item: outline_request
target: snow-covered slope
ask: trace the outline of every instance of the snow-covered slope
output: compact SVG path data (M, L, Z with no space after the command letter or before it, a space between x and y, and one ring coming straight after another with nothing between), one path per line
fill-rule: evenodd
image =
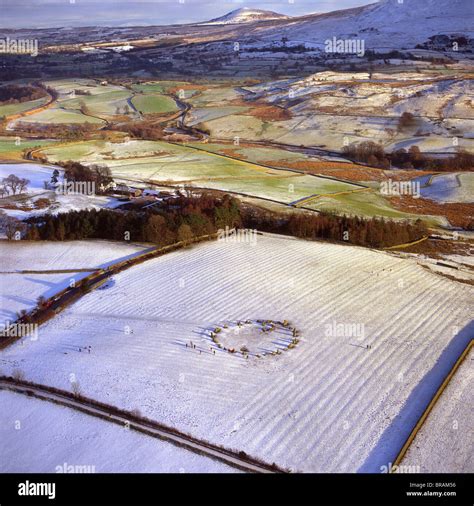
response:
M237 472L236 470L212 459L191 452L168 443L73 410L37 399L22 396L12 392L0 391L0 452L2 456L0 463L0 472L5 473L15 472L26 473L40 472L45 473L65 472L74 473L115 472L142 472L169 473L210 472L214 473ZM19 420L21 424L21 430L16 426Z
M474 359L474 349L471 349L431 412L410 446L407 453L401 463L402 466L418 466L417 472L430 473L446 473L456 468L457 472L471 473L474 469L474 453L470 444L466 444L466 441L474 441L474 425L472 419L472 407L474 403L474 377L472 370Z
M90 293L41 327L38 341L25 339L2 351L2 372L9 375L19 367L27 379L70 390L69 375L73 370L84 395L127 409L138 409L144 415L221 445L234 448L301 472L380 472L380 466L392 461L472 332L473 287L452 281L427 271L412 259L397 258L387 253L354 247L263 235L253 243L220 241L203 244L142 263L113 277L113 283ZM273 355L264 332L257 335L240 334L249 341L250 358L218 348L206 329L220 327L227 340L232 337L222 329L226 322L259 318L292 322L302 334L296 348ZM78 347L92 346L92 353L79 353ZM283 341L276 334L272 337L273 347ZM264 347L263 355L256 356L253 347ZM468 433L458 434L467 447ZM332 330L342 324L342 332Z
M462 34L472 36L472 19L474 8L471 0L404 0L402 4L395 0L382 0L366 6L322 14L316 14L292 19L286 23L271 27L261 27L259 31L265 39L270 40L284 36L291 41L318 43L324 44L325 40L333 38L354 38L365 39L365 49L377 49L386 47L411 48L426 41L430 36L440 34Z
M244 7L232 11L225 15L200 24L207 24L222 25L229 24L250 23L260 21L267 21L279 19L288 19L288 16L283 15L272 11Z

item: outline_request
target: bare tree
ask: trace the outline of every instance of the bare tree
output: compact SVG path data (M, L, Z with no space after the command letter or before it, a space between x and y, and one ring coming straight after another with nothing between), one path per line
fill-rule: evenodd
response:
M14 196L17 192L20 193L27 190L27 185L31 182L25 178L20 178L13 174L11 174L2 180L2 184L5 190L9 193L10 189Z
M8 190L11 190L14 196L18 191L20 182L20 178L13 174L10 174L10 175L2 179L2 183L4 187Z
M18 184L18 187L19 193L26 192L28 184L30 183L30 180L29 180L25 178L21 178Z
M47 300L43 295L42 295L37 298L37 305L42 309L46 306Z

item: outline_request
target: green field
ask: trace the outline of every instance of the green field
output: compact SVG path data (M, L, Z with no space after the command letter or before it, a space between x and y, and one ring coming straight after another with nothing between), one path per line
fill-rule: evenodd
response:
M20 137L20 143L16 145L16 137L0 137L0 159L17 159L21 158L23 150L38 147L52 145L55 141L49 140L22 140Z
M105 81L102 85L100 80L86 79L63 79L65 80L47 81L44 83L55 90L59 95L54 109L64 111L60 118L52 120L50 122L63 123L78 123L87 121L91 123L101 123L101 119L107 119L111 116L124 114L125 110L132 113L133 108L127 101L134 95L131 91L122 86L107 84ZM41 123L50 121L48 116L35 115L31 121L36 120ZM85 114L81 115L80 109L85 106Z
M241 98L241 94L232 87L212 87L208 89L193 97L189 101L195 107L205 107L212 106L229 105L229 101L236 99Z
M140 84L136 84L132 85L132 90L145 93L166 93L173 89L188 86L189 83L181 81L158 81L156 82L149 82ZM184 91L189 92L195 93L197 90L186 90ZM186 97L188 95L186 92Z
M359 188L354 185L324 178L316 176L304 175L293 175L289 177L253 178L255 179L213 181L203 182L202 185L208 188L225 190L275 200L285 204L289 204L311 195L318 194L333 193L343 191L350 191Z
M115 178L135 181L150 180L157 182L172 182L176 184L185 183L199 187L206 187L243 193L277 200L283 203L289 203L304 197L316 194L351 190L359 188L352 184L314 176L296 174L289 171L272 169L245 161L232 159L205 151L159 141L131 141L127 143L115 144L102 141L91 141L63 146L47 148L43 151L51 162L69 159L77 160L86 163L99 163L106 164L110 167Z
M249 109L248 107L238 106L218 106L214 107L209 107L192 109L192 112L187 114L186 121L186 125L192 126L215 120L215 119L224 118L232 115L234 118L234 115L248 111Z
M278 140L288 133L288 130L295 121L289 120L290 121L267 122L253 116L240 114L231 114L224 117L220 117L215 119L203 120L202 127L208 130L212 136L224 139L232 139L237 136L243 139L266 140Z
M394 209L382 195L375 190L370 192L360 192L343 195L330 196L321 197L306 204L305 207L316 210L333 212L339 214L354 215L366 217L382 217L397 220L415 220L421 217L420 215L407 213ZM424 216L425 221L431 225L446 225L446 219L438 216Z
M52 107L36 114L24 117L22 117L20 121L26 123L59 124L78 124L83 123L100 124L104 122L101 119L90 116L83 115L80 111L64 109L57 107Z
M155 95L149 94L145 95L141 94L133 97L132 102L135 107L140 113L145 114L156 114L172 112L176 111L179 109L175 101L171 98L167 96L163 95Z
M59 101L60 105L66 109L73 110L80 110L83 103L86 107L91 115L102 116L111 116L116 114L120 114L124 106L128 106L130 110L133 109L128 105L127 100L130 98L131 94L128 90L114 90L110 91L105 91L102 93L89 96L77 96L73 99L63 99Z
M209 143L205 144L199 143L189 143L189 145L194 146L209 152L225 154L231 152L233 156L255 163L271 164L271 162L281 162L286 161L291 162L306 161L311 160L319 162L320 158L301 153L288 151L284 149L263 147L249 147L237 145L230 143Z
M0 117L7 116L20 113L43 105L48 102L48 97L42 97L42 98L35 100L16 104L12 104L0 106Z

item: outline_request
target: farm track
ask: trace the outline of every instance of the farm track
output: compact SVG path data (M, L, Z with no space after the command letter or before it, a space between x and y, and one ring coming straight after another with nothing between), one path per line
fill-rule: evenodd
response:
M336 192L320 194L316 194L300 199L289 204L295 207L300 207L303 205L323 197L331 197L350 194L358 192L373 191L373 189L369 187L365 187L367 188L363 188L352 190Z
M147 435L167 442L193 452L222 462L235 468L252 473L265 473L286 472L276 467L235 451L218 446L206 441L201 440L152 420L144 419L125 411L73 393L46 386L5 377L0 377L0 389L12 391L16 393L58 404L113 423L130 428Z
M31 199L31 197L29 194L21 193L22 194L10 195L1 198L0 202L3 204L3 203L14 202L23 202L27 201ZM51 190L50 190L38 193L35 194L35 197L40 197L48 195L49 196L53 193L55 193Z
M402 249L421 243L429 239L429 236L423 236L423 237L417 240L407 243L393 246L385 248L383 249L388 251L390 250L401 249Z

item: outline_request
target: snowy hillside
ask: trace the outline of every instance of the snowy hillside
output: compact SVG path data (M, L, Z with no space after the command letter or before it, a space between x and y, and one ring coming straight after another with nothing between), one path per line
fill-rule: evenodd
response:
M258 9L254 9L244 7L232 11L225 15L200 24L213 24L218 25L246 23L250 23L260 21L267 21L279 19L288 19L288 16L283 15L275 12Z
M472 16L474 12L473 4L468 0L404 0L403 4L395 0L381 0L376 3L361 7L322 14L316 14L293 19L284 24L269 28L264 27L259 30L265 40L273 40L287 37L289 41L318 43L322 44L333 37L340 38L359 38L365 40L366 49L381 49L385 47L410 48L425 41L431 36L441 34L463 34L472 37Z

